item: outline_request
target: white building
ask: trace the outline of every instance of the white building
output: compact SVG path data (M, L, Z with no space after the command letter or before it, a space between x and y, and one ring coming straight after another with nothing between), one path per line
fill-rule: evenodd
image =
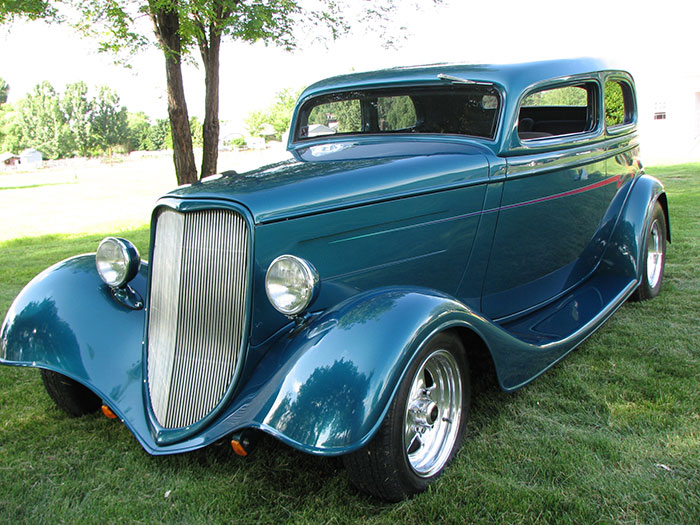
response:
M43 157L42 153L37 150L32 148L29 148L22 151L20 155L20 164L23 169L34 169L40 167L43 161Z
M638 99L639 124L641 136L642 159L646 165L652 164L700 162L700 73L655 71L653 75L649 73L639 77L635 77Z

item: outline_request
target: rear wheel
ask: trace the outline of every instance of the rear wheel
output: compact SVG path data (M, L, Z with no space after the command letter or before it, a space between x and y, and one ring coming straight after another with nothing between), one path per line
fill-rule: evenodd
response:
M48 394L60 409L72 416L76 417L95 412L99 409L102 403L100 398L85 386L63 375L53 371L41 369L41 375L44 386Z
M469 371L462 342L453 334L443 333L432 338L424 345L404 378L384 420L377 434L367 446L343 458L351 480L360 490L389 501L399 501L425 490L431 482L438 478L453 458L462 442L468 414L470 395Z
M649 226L646 233L644 248L643 258L641 262L643 266L642 278L640 284L631 297L632 300L639 301L651 299L655 297L659 294L661 287L665 265L665 261L667 228L665 215L663 209L657 200L654 207Z

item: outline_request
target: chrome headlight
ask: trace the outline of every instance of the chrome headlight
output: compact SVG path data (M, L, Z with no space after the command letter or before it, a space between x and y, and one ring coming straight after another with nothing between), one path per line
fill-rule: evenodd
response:
M319 280L318 274L314 267L306 260L290 255L282 255L274 260L268 268L265 280L265 287L268 298L275 309L288 316L294 316L304 311L314 298Z
M95 256L97 271L104 282L111 287L121 287L133 279L136 275L140 266L140 257L136 248L132 243L125 239L112 237L107 237L100 242Z

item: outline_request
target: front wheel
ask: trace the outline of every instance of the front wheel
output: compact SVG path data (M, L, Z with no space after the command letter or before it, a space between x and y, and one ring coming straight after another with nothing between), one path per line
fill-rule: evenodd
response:
M102 403L100 398L89 389L76 381L56 372L44 369L40 369L42 380L45 388L48 394L58 407L70 416L77 417L98 411Z
M377 434L370 443L363 448L343 458L351 480L360 490L389 501L399 501L425 490L430 483L440 476L459 448L462 442L467 419L471 392L468 367L463 346L458 337L449 333L441 333L426 342L401 382L399 389Z
M643 258L641 262L643 266L642 277L640 284L631 297L632 301L640 301L654 298L659 294L661 287L664 272L667 235L667 231L666 218L662 207L658 201L655 204L645 238Z

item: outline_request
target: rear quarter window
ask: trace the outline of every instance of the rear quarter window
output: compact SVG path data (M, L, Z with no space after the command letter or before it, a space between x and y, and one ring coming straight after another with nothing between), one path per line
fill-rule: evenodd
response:
M606 80L604 87L604 98L605 122L607 128L613 128L635 122L635 114L634 99L631 86L624 80Z

